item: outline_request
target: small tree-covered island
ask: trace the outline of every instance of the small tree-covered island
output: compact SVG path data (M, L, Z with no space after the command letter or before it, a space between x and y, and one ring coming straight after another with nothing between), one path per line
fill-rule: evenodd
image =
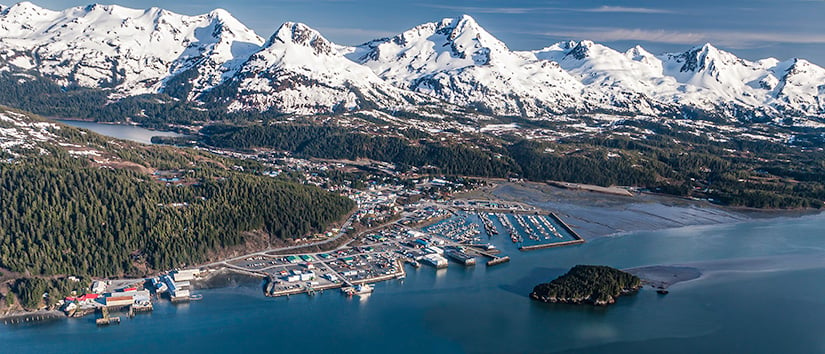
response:
M565 274L550 282L536 285L529 297L539 301L550 303L590 304L598 306L606 306L614 303L619 296L634 293L642 287L641 279L634 275L608 266L577 265Z

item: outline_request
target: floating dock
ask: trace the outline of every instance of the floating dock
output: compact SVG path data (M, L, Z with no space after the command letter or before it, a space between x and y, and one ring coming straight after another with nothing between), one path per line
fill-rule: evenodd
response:
M559 242L526 246L520 246L518 250L526 251L564 246L580 244L585 243L585 240L579 235L568 225L560 218L554 213L550 213L549 216L557 223L574 238L574 240Z
M340 288L346 284L336 283L330 285L314 287L310 288L305 286L300 286L296 288L281 290L273 290L273 288L265 289L264 295L268 297L275 297L286 296L304 293L312 293L330 289Z
M488 266L493 266L509 262L511 257L507 256L502 256L504 257L494 257L485 264Z
M135 304L131 306L131 311L136 312L152 312L153 310L153 306L151 302L147 303L149 304Z
M96 324L99 326L107 326L113 324L120 324L120 317L110 317L108 318L100 318L96 320Z

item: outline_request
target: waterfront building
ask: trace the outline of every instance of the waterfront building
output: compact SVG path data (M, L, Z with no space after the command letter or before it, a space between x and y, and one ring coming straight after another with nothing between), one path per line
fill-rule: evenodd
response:
M107 287L107 282L103 281L94 281L91 286L91 290L92 292L97 294L101 294L105 292Z
M133 296L111 296L105 298L105 303L107 307L118 306L126 306L131 305L135 302Z
M190 269L186 270L179 270L173 273L172 275L175 282L189 281L194 280L196 275L200 273L201 272L197 269Z

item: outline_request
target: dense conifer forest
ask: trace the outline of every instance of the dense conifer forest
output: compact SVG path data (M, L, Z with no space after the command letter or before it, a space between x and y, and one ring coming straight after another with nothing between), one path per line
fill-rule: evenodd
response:
M545 302L552 302L605 305L613 303L618 296L632 292L642 288L641 279L633 275L614 268L605 266L577 265L565 274L550 282L537 285L530 295L534 299Z
M25 164L0 167L0 266L13 271L30 274L86 274L98 276L111 276L140 273L138 266L144 262L150 269L166 269L181 265L202 262L210 251L244 244L246 232L261 230L274 239L300 238L311 232L319 232L352 208L352 202L316 188L239 173L217 173L208 169L191 172L197 183L190 185L164 185L141 173L125 170L91 168L64 162L57 164L50 158L38 158Z
M21 276L10 288L23 306L33 309L45 290L63 291L77 284L64 282L67 275L90 277L142 276L157 271L205 262L222 251L244 246L253 239L258 244L269 242L275 244L325 230L333 222L340 221L355 205L350 199L320 189L257 174L263 167L247 161L232 160L189 149L142 145L109 139L66 126L52 130L58 141L38 142L36 148L7 151L0 166L0 270ZM69 154L64 145L93 149L103 155L96 158ZM15 303L11 297L5 297L6 304ZM173 173L174 181L162 177ZM232 166L246 166L245 172Z
M401 166L432 166L422 172L482 177L517 177L535 181L554 180L607 186L612 185L633 186L678 196L708 198L720 204L761 208L821 208L825 197L825 154L822 150L796 148L774 143L753 144L741 139L723 143L713 142L703 137L675 132L662 125L645 125L649 129L657 129L660 134L641 141L623 137L571 137L552 143L509 137L493 142L480 138L476 144L443 142L432 139L423 139L420 130L413 138L373 135L348 131L344 128L293 124L289 125L209 126L202 130L204 144L240 150L261 147L283 150L309 157L354 159L361 157L396 163ZM744 149L748 154L732 153Z

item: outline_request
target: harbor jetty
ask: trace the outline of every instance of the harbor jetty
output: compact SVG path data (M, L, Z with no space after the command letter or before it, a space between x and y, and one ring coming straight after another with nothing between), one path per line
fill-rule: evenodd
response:
M505 256L501 257L495 257L487 262L486 264L488 267L510 262L510 257L508 256Z
M572 240L565 241L559 242L543 243L534 245L522 245L518 248L522 251L527 251L534 250L557 247L581 244L586 241L577 233L566 223L559 217L554 213L549 213L548 216L556 223L564 229L572 238Z

